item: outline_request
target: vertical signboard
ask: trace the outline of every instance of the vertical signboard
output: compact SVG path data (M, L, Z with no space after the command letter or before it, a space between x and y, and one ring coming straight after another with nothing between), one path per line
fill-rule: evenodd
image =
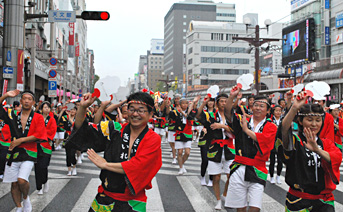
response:
M75 23L70 22L69 25L69 46L68 51L69 57L73 58L75 55L75 46L74 48L75 42Z
M336 14L336 21L335 19L336 23L336 28L338 28L343 27L343 12L340 12Z
M325 45L330 45L330 27L326 26L325 27Z
M22 50L18 50L17 69L17 89L21 91L23 91L24 90L23 79L24 60L24 51Z
M78 42L77 41L75 48L75 56L78 57L80 56L80 47Z

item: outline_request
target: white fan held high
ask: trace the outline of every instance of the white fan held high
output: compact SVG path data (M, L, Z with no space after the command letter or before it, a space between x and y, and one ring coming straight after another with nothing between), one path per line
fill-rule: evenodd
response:
M316 100L325 100L326 98L325 96L330 94L330 87L326 82L320 81L314 81L310 83L308 83L305 87L305 89L307 92L310 91L309 96Z
M292 92L294 96L296 95L304 89L304 85L302 84L298 84L292 88L291 92Z
M105 101L114 99L113 98L113 94L117 92L120 86L120 79L117 77L105 77L96 82L93 95L95 96L99 95L98 97L100 101Z
M218 85L214 85L212 86L207 90L207 94L209 97L210 98L216 98L218 96L219 92L219 87Z
M242 90L246 90L250 89L252 84L253 84L254 78L255 77L251 74L243 74L243 75L239 77L236 81L237 83L237 87L241 88Z

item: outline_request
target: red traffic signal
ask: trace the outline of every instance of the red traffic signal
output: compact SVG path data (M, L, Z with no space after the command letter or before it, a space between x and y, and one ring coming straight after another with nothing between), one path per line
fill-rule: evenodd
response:
M109 12L103 11L83 11L81 14L81 18L84 20L100 20L104 21L109 20L110 16Z

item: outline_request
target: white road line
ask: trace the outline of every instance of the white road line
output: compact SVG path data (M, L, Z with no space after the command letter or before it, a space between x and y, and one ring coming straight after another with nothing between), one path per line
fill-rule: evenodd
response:
M162 212L164 212L163 202L162 201L157 182L156 177L154 177L152 181L152 189L146 191L147 199L147 211Z
M84 190L82 194L74 206L74 207L72 210L72 212L79 212L88 211L97 193L97 189L101 182L99 178L92 178L89 182L87 186Z
M206 196L205 200L198 190L199 189L204 190L201 192L205 192L205 188L204 187L203 189L199 183L200 188L197 189L192 183L189 177L182 176L178 176L177 179L179 182L179 183L184 191L192 206L195 211L213 211L214 207L215 206L210 206L208 203L208 198L209 198L214 195L204 195Z

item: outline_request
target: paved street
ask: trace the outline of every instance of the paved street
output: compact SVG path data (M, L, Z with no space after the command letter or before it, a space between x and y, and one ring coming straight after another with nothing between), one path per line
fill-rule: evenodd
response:
M154 211L159 212L166 211L173 212L180 211L184 212L199 211L214 211L215 202L216 203L212 188L200 185L200 151L196 144L193 144L190 157L185 166L188 172L182 176L177 175L178 169L178 165L172 165L169 148L169 144L163 143L162 147L163 153L163 166L156 177L153 181L153 189L148 191L148 211ZM30 191L30 198L33 205L33 211L62 212L71 211L76 212L87 211L97 191L100 181L98 177L99 171L86 157L82 164L77 166L78 175L70 177L66 175L67 171L65 163L65 154L64 150L54 151L49 170L49 177L50 191L42 196L38 195L35 186L34 171L30 177L31 186ZM271 185L268 181L263 198L263 211L284 211L284 204L286 192L288 188L284 181L284 177L282 177L282 185ZM0 183L0 212L14 211L14 204L11 197L9 184ZM336 211L343 211L343 176L341 176L341 183L336 191L334 192L336 200ZM223 189L226 178L223 175L221 185ZM341 173L343 173L343 166L341 165Z

